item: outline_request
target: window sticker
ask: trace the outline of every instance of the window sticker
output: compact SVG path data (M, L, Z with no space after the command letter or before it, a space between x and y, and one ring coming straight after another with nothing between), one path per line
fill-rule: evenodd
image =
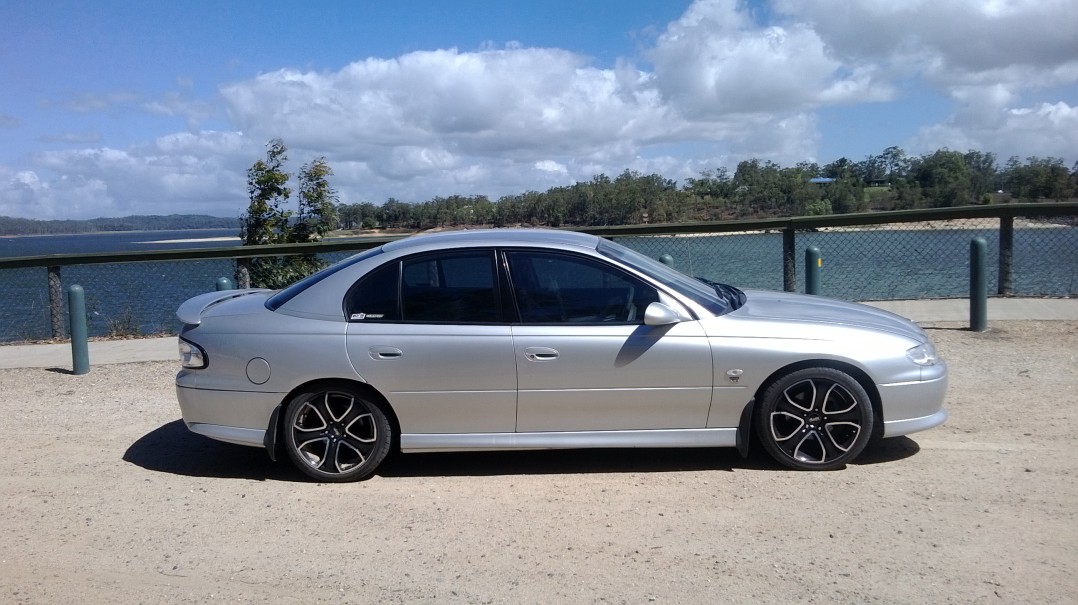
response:
M384 316L384 314L355 313L354 313L350 317L351 320L377 319L382 319Z

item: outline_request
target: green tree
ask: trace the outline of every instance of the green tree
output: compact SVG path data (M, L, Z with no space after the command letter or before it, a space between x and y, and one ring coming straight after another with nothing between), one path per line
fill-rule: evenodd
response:
M288 243L305 243L317 241L337 226L336 193L325 178L333 173L323 158L319 158L302 167L299 177L299 191L298 214L285 207L292 192L288 186L289 174L282 169L287 159L287 149L282 140L278 138L268 142L266 160L257 160L247 172L250 201L247 211L241 216L241 238L244 245L258 245ZM281 288L321 268L325 264L313 255L291 255L282 257L256 257L247 261L250 283L252 287Z
M338 228L340 222L337 210L338 197L335 189L329 185L327 178L333 174L324 157L320 157L302 167L299 176L298 206L297 221L290 227L288 240L292 242L307 242L320 240L329 232Z
M288 220L291 213L281 207L291 194L291 189L286 186L290 176L282 170L283 164L287 159L287 149L280 138L270 140L267 146L266 160L257 160L247 171L247 185L250 202L247 210L241 217L241 231L240 235L244 245L259 245L283 242Z
M922 156L912 170L924 196L936 207L948 207L966 205L972 202L970 173L965 156L958 152L942 149L930 155Z

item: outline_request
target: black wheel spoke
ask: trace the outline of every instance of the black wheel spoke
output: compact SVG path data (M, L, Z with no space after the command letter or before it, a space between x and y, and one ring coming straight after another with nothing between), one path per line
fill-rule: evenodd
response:
M837 468L857 455L864 446L871 428L871 405L863 389L848 375L830 368L810 368L793 372L770 387L766 393L758 424L765 446L779 462L798 469L828 469Z
M386 455L391 437L385 417L377 407L345 389L327 389L301 396L291 403L287 412L289 456L309 475L320 480L341 481L360 479L371 473Z

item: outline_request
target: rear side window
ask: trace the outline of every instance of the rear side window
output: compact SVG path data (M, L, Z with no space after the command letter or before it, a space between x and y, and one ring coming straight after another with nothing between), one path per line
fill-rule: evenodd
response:
M347 296L346 311L350 321L394 321L400 319L398 299L399 261L382 266L367 275L354 285Z
M501 318L494 257L492 251L460 251L410 258L378 268L355 284L347 296L346 308L350 321L366 322L395 321L422 323L486 323L499 322Z

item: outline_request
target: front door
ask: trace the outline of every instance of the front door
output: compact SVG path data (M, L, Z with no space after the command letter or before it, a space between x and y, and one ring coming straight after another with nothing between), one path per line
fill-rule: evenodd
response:
M712 395L712 357L707 339L698 321L686 321L668 326L645 326L642 321L647 304L661 300L658 290L619 269L595 259L569 254L528 251L507 251L508 266L522 322L512 328L518 378L517 432L705 428Z

